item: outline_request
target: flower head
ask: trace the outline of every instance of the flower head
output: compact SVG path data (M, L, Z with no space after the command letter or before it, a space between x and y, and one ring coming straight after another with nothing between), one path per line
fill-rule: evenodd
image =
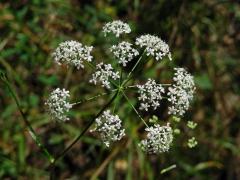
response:
M111 64L105 64L103 62L99 63L96 67L96 71L92 74L92 79L90 79L90 83L92 83L96 85L98 83L96 82L101 82L102 86L107 88L110 89L110 85L109 78L111 78L115 80L120 78L119 73L120 72L114 72L112 67Z
M90 131L93 132L95 131L99 133L102 139L102 140L107 147L109 147L110 143L116 141L121 140L122 138L125 134L125 129L122 128L122 122L119 117L118 115L112 115L109 110L107 110L103 112L103 113L100 117L96 119L96 128Z
M80 68L84 68L83 61L85 60L89 62L91 62L93 57L92 56L91 54L90 54L93 48L92 46L85 46L80 43L76 41L66 41L59 44L59 45L53 53L52 55L55 61L59 64L65 63L68 65L73 65L77 67L78 69Z
M110 49L111 53L112 51L114 55L119 60L118 62L124 66L126 66L126 64L132 60L135 56L139 55L138 51L130 46L132 46L132 44L131 43L123 41L124 42L122 42L117 45L113 45Z
M144 141L143 139L139 145L143 150L149 153L159 153L166 152L168 151L173 140L173 133L172 128L171 128L168 123L166 126L160 126L159 124L155 124L154 126L146 128L145 131L147 131L147 137Z
M147 112L149 107L153 107L154 110L158 107L160 106L160 101L162 98L162 93L166 92L165 91L161 84L157 84L155 81L155 80L149 78L147 82L143 85L137 85L138 89L138 93L141 95L137 98L141 101L140 108L142 110L146 110Z
M117 20L110 22L106 23L103 27L103 32L105 35L105 37L107 33L112 33L117 37L119 37L121 34L126 33L130 33L131 31L130 26L126 23L123 22L119 20Z
M144 47L146 48L147 56L151 55L152 56L156 58L156 60L160 60L161 59L165 56L167 55L170 60L172 60L171 55L168 44L166 44L163 40L156 36L147 34L146 35L142 35L136 39L136 45L139 45L140 47Z
M51 93L48 99L45 103L45 104L47 107L49 112L53 119L55 119L61 122L61 121L63 122L69 120L69 119L66 114L72 107L72 106L67 100L70 96L68 91L64 89L63 89L58 88L51 92Z
M193 77L183 68L175 68L176 73L175 71L174 77L173 79L175 83L167 90L169 90L168 95L168 101L172 104L169 108L169 114L182 116L189 108L190 104L190 101L192 101L194 92L195 90L195 85Z

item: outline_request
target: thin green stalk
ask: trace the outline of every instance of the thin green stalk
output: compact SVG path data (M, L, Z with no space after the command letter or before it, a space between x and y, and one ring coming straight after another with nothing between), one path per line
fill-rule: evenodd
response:
M72 66L68 68L70 69L68 69L66 77L64 81L64 86L66 89L69 83L69 81L72 75L73 71L73 67Z
M96 68L93 64L87 61L85 61L91 68L95 70Z
M16 104L19 111L22 117L25 124L28 129L29 134L30 134L34 141L37 145L41 149L43 153L48 159L51 163L55 160L54 159L53 157L41 142L36 133L32 127L30 123L27 118L26 114L22 111L22 108L16 94L8 81L6 76L3 74L1 74L1 79L7 87Z
M119 84L119 88L120 86L122 81L122 77L123 73L122 74L122 69L121 67L120 73Z
M118 84L118 91L117 98L114 104L113 111L114 114L118 101L121 97L119 97L120 90L120 86L122 82L122 67L120 70L120 76ZM120 66L118 63L118 68L119 70Z
M117 100L119 100L120 97L119 96L120 90L118 90L117 92L117 96L115 103L114 101L113 113L115 112L116 106L118 101Z
M129 86L126 86L125 89L131 88L135 88L139 85L133 85ZM171 86L173 84L155 84L158 85L167 86Z
M146 126L147 127L149 127L145 121L141 116L134 106L131 102L127 96L124 92L125 91L121 91L123 95L129 104L133 109L138 116Z
M118 90L119 89L114 89L110 91L112 92L108 93L108 92L95 95L95 96L88 98L82 100L71 104L72 105L77 105L91 100L95 99L99 97L101 97L105 95L107 95Z
M56 164L56 161L65 155L79 140L88 130L95 121L95 119L99 117L112 103L116 98L118 94L118 91L110 100L97 114L87 125L83 130L71 144L58 155L55 158L54 164L55 162Z
M146 51L146 49L145 49L142 54L139 58L136 63L127 76L126 80L122 83L122 87L123 86L131 79L130 77L135 69L142 59L144 54Z
M167 86L171 86L173 84L161 84L159 85Z

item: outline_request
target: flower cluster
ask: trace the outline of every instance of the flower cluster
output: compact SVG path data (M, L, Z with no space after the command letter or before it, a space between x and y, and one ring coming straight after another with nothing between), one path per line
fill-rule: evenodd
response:
M53 53L52 55L55 61L56 62L61 65L62 63L66 63L68 65L73 65L77 67L78 69L80 68L84 68L84 66L83 61L85 60L89 62L91 62L93 57L90 54L93 48L92 46L85 46L78 42L74 41L66 41L64 42L59 44L59 45Z
M191 129L195 129L197 127L197 123L196 123L192 121L188 121L187 124L187 126Z
M140 47L144 47L146 48L147 56L151 55L152 56L156 58L156 60L160 60L161 59L165 56L167 55L170 60L172 60L171 55L168 44L167 44L162 40L158 37L153 35L145 34L147 35L142 35L136 39L136 45L139 45Z
M132 45L131 43L123 41L124 42L122 42L117 45L113 45L110 49L111 52L113 52L114 56L119 59L119 64L123 64L121 65L126 66L127 63L131 61L134 57L139 55L139 52L135 49L131 47Z
M181 116L188 110L194 94L195 86L193 77L184 68L174 68L175 71L173 79L173 84L164 89L163 84L157 84L155 80L150 78L143 84L128 86L127 84L131 80L133 72L140 62L146 56L151 56L158 61L166 57L172 60L168 44L157 36L147 34L137 37L134 45L129 42L123 41L111 46L110 50L114 59L115 58L121 66L121 68L125 67L139 55L139 51L135 47L142 48L143 53L128 74L125 76L125 71L121 71L121 77L119 72L114 70L111 64L101 62L95 66L91 62L93 58L91 54L93 47L84 45L76 41L66 41L60 44L52 54L54 61L60 65L64 63L68 66L72 65L78 68L84 68L84 63L92 67L94 70L89 82L95 84L99 84L107 89L111 89L111 83L117 87L111 91L117 91L115 95L102 109L95 120L95 128L90 132L95 132L99 134L104 144L109 147L111 143L122 139L125 134L125 130L118 115L112 114L110 110L105 110L106 106L110 107L117 98L121 98L120 92L124 96L129 105L143 122L146 126L146 138L140 141L139 145L143 150L149 153L162 153L168 151L173 141L173 134L180 134L180 129L176 128L172 129L169 123L163 126L156 123L160 120L154 115L148 122L155 125L149 126L144 120L138 111L131 102L125 92L132 87L137 87L138 93L138 98L140 105L139 109L146 111L150 109L156 110L160 106L162 98L166 98L170 103L168 109L168 113L172 115L175 122L180 122ZM76 103L70 104L68 100L70 96L68 91L64 89L56 88L50 95L45 104L52 118L62 122L69 120L67 114L72 106L83 102L82 100ZM116 20L105 24L102 30L105 36L110 33L118 37L123 34L131 32L130 26L122 21ZM188 140L188 146L191 148L198 144L194 137ZM190 129L194 129L198 125L190 120L187 125ZM88 98L87 100L93 99L108 93L104 93ZM116 86L115 81L119 78L119 82ZM123 78L126 77L125 81ZM116 103L113 108L115 108Z
M182 116L189 108L190 104L190 101L192 101L194 92L195 90L195 85L193 77L183 68L174 68L176 72L174 73L174 77L173 79L175 83L171 86L173 87L169 87L168 97L168 101L170 101L172 105L169 108L169 114Z
M193 147L197 146L198 143L195 137L191 137L193 138L188 139L188 143L187 144L189 148L195 148Z
M96 119L96 128L90 131L93 132L95 131L99 133L102 139L102 140L107 147L109 147L110 143L116 141L121 140L122 138L125 134L125 129L122 128L122 122L119 117L118 115L112 115L110 112L110 110L107 110L103 112L103 113L100 117Z
M144 141L143 139L139 145L143 150L149 153L159 153L166 152L168 151L173 140L173 133L172 128L171 128L168 123L166 126L160 126L159 124L155 124L154 126L146 128L145 131L147 131L147 137Z
M115 80L120 78L119 73L120 72L114 72L112 67L111 64L105 64L102 62L100 63L96 66L96 70L92 75L92 79L90 79L90 83L92 83L96 85L98 81L101 82L102 86L107 88L110 89L110 83L109 78L111 78Z
M123 22L119 20L117 20L110 22L106 23L103 27L103 32L105 35L105 37L107 33L112 33L117 37L119 37L121 34L126 33L130 33L131 31L130 26L126 23Z
M69 120L69 119L66 114L72 107L72 106L67 100L70 96L68 91L64 89L60 89L58 88L51 92L51 93L48 99L45 103L45 104L47 107L49 112L53 119L55 119L61 122L63 122Z
M160 106L160 101L162 98L162 93L166 92L165 91L161 84L157 84L155 81L155 80L149 78L147 82L143 85L137 85L138 89L138 93L141 95L137 98L141 101L140 108L142 110L148 111L149 106L150 107L153 107L154 110L158 107Z

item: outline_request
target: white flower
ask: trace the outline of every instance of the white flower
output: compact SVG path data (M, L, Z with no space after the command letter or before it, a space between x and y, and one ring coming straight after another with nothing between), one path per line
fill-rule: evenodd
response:
M119 37L121 34L126 33L130 33L131 31L130 26L126 23L123 22L119 20L117 20L110 22L106 23L103 27L103 32L105 35L105 37L107 33L112 33L117 37Z
M124 66L126 66L127 63L131 61L134 57L139 55L138 51L130 46L132 46L132 44L131 43L123 41L124 42L122 42L117 45L113 45L110 49L110 51L114 54L116 58L120 59L119 60L118 62Z
M138 93L141 95L137 98L141 101L140 108L142 110L148 111L149 106L150 107L153 107L154 110L156 110L156 108L160 106L160 101L162 98L162 93L166 92L165 91L161 84L157 84L155 81L155 80L149 78L147 82L143 85L137 85L138 89Z
M102 86L107 88L110 89L110 85L109 78L111 78L115 80L120 78L119 73L120 72L114 72L112 67L111 64L105 64L103 62L99 63L96 67L96 71L92 74L92 79L90 79L90 83L92 83L96 85L98 83L96 82L101 82Z
M80 66L82 68L84 68L83 61L85 60L89 62L91 62L93 57L90 54L93 48L92 46L85 46L78 42L74 41L66 41L59 44L59 45L53 53L52 55L55 61L60 65L63 63L65 63L68 65L73 65L77 67L79 70Z
M45 103L45 104L47 107L49 112L53 119L55 119L61 122L61 121L63 122L69 120L69 119L66 114L72 107L72 106L67 100L70 96L68 91L64 89L60 89L58 88L51 92L51 93L48 99Z
M102 140L107 147L109 147L110 143L116 141L121 140L122 138L125 134L125 129L122 128L122 122L119 117L118 115L112 115L109 110L107 110L103 112L103 113L100 117L96 119L96 128L90 131L93 132L95 131L99 133L102 139Z
M173 140L173 133L172 128L171 128L168 123L166 126L160 126L159 124L155 124L154 126L146 128L145 131L147 131L147 137L144 141L143 139L139 145L143 150L149 153L161 153L166 152L168 151Z
M176 85L177 85L186 90L188 90L192 92L195 90L195 85L193 76L187 72L184 68L174 68L175 71L173 80L175 81Z
M171 55L168 44L166 44L163 40L156 36L147 34L146 35L142 35L136 39L136 45L139 45L141 47L145 47L146 49L147 56L151 55L152 56L156 58L156 60L162 59L163 57L167 55L170 60L172 60Z
M174 68L176 72L175 71L174 77L173 79L175 83L168 89L169 91L167 95L169 96L168 99L168 101L170 101L172 105L167 109L169 110L168 112L169 114L182 116L189 108L190 104L190 101L192 101L194 92L195 90L195 85L194 81L193 76L190 75L185 69L181 68Z

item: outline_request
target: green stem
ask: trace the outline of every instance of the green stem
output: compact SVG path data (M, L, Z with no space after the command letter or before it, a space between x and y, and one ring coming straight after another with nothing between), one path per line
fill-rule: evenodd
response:
M69 81L72 75L73 71L73 67L72 66L68 68L70 69L68 69L66 77L64 81L64 86L66 89L69 83Z
M22 117L25 124L28 129L29 134L30 134L34 141L37 145L42 151L43 153L48 159L51 163L55 160L54 159L53 157L41 142L39 137L37 136L36 132L35 132L27 118L26 114L23 111L19 101L16 94L8 81L5 75L2 74L1 77L1 79L7 87L16 104L19 111Z
M126 86L125 89L131 88L135 88L139 85L133 85L129 86ZM155 84L158 85L167 86L171 86L173 84Z
M97 98L102 96L107 95L118 90L119 89L114 89L110 91L112 92L108 93L108 92L95 95L95 96L88 98L82 100L71 104L72 105L76 105L89 101Z
M119 94L121 90L120 91L120 86L122 82L122 67L120 70L120 76L118 84L118 92L116 100L114 104L113 111L114 114L117 104L121 97L119 97ZM120 67L119 62L118 64L118 70Z
M119 84L119 88L120 86L122 81L122 77L123 73L122 74L122 69L121 67L120 73Z
M91 68L95 70L96 68L93 64L87 61L85 61Z
M138 116L146 126L147 127L149 127L145 121L141 116L134 106L131 102L127 96L124 92L125 91L121 91L123 95L132 108Z
M123 86L132 78L130 77L135 69L142 59L144 54L146 51L146 49L145 49L142 54L139 58L136 63L127 76L126 80L122 83L122 87Z
M116 106L118 101L120 97L119 96L120 90L118 90L117 93L117 97L115 103L114 101L113 113L115 112Z

